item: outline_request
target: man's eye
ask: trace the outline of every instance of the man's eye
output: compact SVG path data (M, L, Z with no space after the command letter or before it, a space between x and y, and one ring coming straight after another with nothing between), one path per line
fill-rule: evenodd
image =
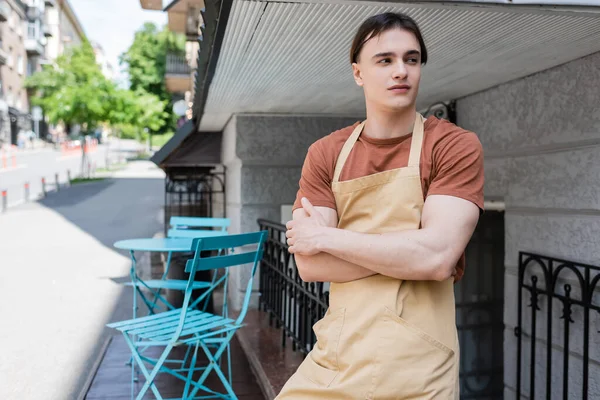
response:
M385 58L381 60L377 63L387 63L391 62L391 59L387 58Z
M414 58L410 58L409 60L408 58L408 62L412 64L414 64L418 63L418 59Z

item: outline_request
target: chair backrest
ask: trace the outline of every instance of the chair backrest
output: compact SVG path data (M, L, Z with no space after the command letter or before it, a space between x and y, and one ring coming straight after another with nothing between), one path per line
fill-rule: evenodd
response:
M218 218L196 217L179 217L175 216L170 218L170 224L173 229L192 228L220 228L224 231L229 227L231 223L230 219L226 218Z
M249 233L214 237L194 238L191 249L194 253L193 259L188 260L186 264L186 272L190 274L190 280L188 283L189 295L191 295L191 285L193 282L193 277L198 270L208 270L220 268L227 268L245 265L252 264L252 268L249 280L247 286L243 304L238 317L236 323L240 324L245 317L252 292L253 279L258 265L263 256L264 244L268 236L268 231L261 231ZM233 254L227 254L201 257L203 251L219 250L225 248L241 248L240 252ZM186 296L184 300L184 308L187 307L186 299L189 301L188 291L186 288ZM246 250L248 246L252 246L253 250Z
M217 236L222 236L228 233L227 231L217 230L195 229L169 229L167 235L170 238L197 238Z
M167 231L167 236L171 238L191 238L213 236L219 236L227 233L227 229L230 225L230 220L227 218L215 218L193 217L171 217L170 222L171 228ZM208 229L196 229L198 228L210 228Z

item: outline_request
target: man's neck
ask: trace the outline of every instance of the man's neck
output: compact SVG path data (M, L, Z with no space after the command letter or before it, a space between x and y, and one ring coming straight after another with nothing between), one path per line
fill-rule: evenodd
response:
M402 110L397 110L393 112L385 111L371 110L367 109L367 118L364 130L366 135L371 138L378 139L389 139L404 136L410 134L413 130L416 112L413 106Z

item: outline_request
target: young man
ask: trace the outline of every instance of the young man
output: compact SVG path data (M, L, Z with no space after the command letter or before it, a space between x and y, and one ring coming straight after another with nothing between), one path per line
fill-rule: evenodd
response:
M426 120L415 111L422 66L427 60L427 51L417 24L403 14L386 13L369 18L361 25L352 44L351 57L354 79L364 90L367 118L363 123L339 130L313 144L310 148L304 165L292 221L288 223L287 238L301 277L306 281L331 281L328 312L314 327L317 343L296 372L285 385L277 399L459 399L459 347L456 327L453 283L462 276L464 269L464 250L474 230L483 207L483 158L481 144L474 133L466 131L447 121L431 117Z

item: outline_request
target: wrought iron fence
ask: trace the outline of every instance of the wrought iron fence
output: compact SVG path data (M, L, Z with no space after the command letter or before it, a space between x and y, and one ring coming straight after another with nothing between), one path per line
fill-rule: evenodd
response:
M328 288L327 284L314 282L308 283L302 281L297 271L293 256L289 253L285 238L286 229L284 225L265 220L259 218L258 223L261 230L267 230L269 233L260 267L259 283L260 291L260 308L269 314L269 322L282 330L282 346L285 346L287 338L291 338L293 349L307 354L312 348L316 340L312 327L326 312L328 305Z
M164 230L166 234L171 216L197 216L206 217L225 216L225 173L214 173L210 168L167 168L165 180L165 197ZM216 206L220 209L215 210Z
M579 398L588 399L589 393L590 340L592 335L598 335L597 328L590 327L600 325L600 300L596 305L594 300L598 295L600 276L600 267L582 264L540 255L523 252L519 254L519 273L518 318L515 334L517 338L517 394L521 393L523 382L529 385L522 390L528 392L528 399L553 398L561 392L564 399ZM526 360L529 361L529 371L522 370ZM523 300L530 300L524 308ZM525 339L529 340L528 346L523 344ZM562 375L553 372L562 369ZM524 347L529 348L528 355L524 351ZM544 357L545 352L545 364L539 360ZM597 324L592 324L594 318ZM523 298L524 294L530 298Z

